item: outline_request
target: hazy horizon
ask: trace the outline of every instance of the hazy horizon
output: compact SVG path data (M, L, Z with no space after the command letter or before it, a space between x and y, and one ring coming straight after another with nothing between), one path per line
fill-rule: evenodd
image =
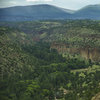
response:
M85 6L90 5L100 4L100 2L97 0L92 1L90 0L82 0L84 1L78 0L68 0L70 1L66 0L0 0L0 8L3 8L15 6L21 6L34 5L43 4L47 4L57 6L63 8L74 10L77 10Z

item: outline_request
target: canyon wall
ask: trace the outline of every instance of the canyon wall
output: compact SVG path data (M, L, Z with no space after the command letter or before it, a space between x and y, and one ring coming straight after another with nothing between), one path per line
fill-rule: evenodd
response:
M90 47L78 48L79 47L75 48L77 47L72 47L71 45L71 47L65 44L61 43L52 43L51 46L52 49L57 49L58 52L63 54L64 53L74 54L78 54L84 58L87 59L91 59L93 61L100 61L100 48L88 48Z

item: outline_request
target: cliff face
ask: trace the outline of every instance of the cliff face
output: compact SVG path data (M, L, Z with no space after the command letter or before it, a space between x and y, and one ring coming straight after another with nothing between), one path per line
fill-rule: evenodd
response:
M100 93L99 93L95 95L91 100L100 100Z
M88 59L90 59L94 61L100 61L100 49L98 48L82 48L84 49L80 49L80 55L85 58Z
M80 48L70 47L65 44L59 43L53 43L52 45L51 43L51 48L56 49L58 49L56 50L60 53L65 53L74 54L78 54L82 56L83 58L87 59L91 59L93 61L100 61L100 48L87 48L89 47L84 48Z

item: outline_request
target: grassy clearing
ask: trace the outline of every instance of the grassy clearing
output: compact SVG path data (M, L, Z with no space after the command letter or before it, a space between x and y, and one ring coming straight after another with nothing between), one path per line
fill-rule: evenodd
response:
M100 65L94 65L91 67L83 69L71 70L71 73L82 72L87 72L88 74L91 73L95 73L96 71L100 71Z

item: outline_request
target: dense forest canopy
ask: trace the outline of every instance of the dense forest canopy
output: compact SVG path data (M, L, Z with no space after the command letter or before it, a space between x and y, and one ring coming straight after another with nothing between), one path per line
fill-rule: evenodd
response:
M46 20L48 21L14 22L1 22L0 25L0 100L57 100L92 100L92 99L96 94L100 92L100 36L100 21L84 20L76 20L52 21Z

